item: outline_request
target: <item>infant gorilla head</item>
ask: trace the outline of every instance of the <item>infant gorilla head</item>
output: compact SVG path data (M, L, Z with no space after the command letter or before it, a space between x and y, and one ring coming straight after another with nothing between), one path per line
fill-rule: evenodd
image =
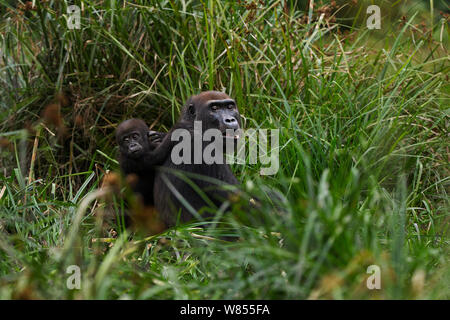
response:
M119 146L121 155L133 159L139 159L148 152L154 150L161 141L162 137L162 134L154 131L150 131L147 125L143 120L137 119L130 119L121 123L116 130L116 140Z

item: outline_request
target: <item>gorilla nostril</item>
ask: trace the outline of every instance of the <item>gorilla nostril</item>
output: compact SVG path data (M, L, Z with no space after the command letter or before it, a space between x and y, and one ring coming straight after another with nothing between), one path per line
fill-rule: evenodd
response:
M224 124L226 128L233 129L238 129L239 127L239 125L237 119L234 117L230 116L228 117L224 117Z

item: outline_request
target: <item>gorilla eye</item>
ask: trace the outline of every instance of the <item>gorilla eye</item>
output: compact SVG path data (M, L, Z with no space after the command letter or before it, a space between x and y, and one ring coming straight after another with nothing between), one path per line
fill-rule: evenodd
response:
M132 138L135 140L137 140L139 136L139 135L135 133L135 134L132 135Z
M190 104L188 109L189 109L190 114L194 115L195 113L195 109L193 104Z
M229 104L227 107L229 109L231 109L235 106L233 104Z
M216 105L212 105L211 108L213 110L217 110L218 108L218 106Z

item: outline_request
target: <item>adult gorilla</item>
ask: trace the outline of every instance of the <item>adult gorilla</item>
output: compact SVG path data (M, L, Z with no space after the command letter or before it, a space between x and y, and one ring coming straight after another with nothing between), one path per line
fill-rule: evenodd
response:
M208 164L204 162L186 161L182 162L174 161L174 153L177 142L173 141L177 139L177 129L184 129L189 133L190 153L190 159L199 158L198 150L195 145L194 123L201 121L202 133L209 129L219 129L223 141L219 144L223 147L231 140L234 147L238 136L232 132L240 128L240 115L234 100L224 93L215 91L207 91L189 98L183 109L179 120L152 154L154 161L159 162L162 156L166 158L162 166L155 174L154 197L155 207L166 226L174 226L178 219L185 222L195 218L212 216L216 211L214 207L219 208L231 195L230 189L225 186L236 185L238 181L232 172L230 166L224 161ZM208 144L201 140L201 157ZM214 208L207 211L206 208Z

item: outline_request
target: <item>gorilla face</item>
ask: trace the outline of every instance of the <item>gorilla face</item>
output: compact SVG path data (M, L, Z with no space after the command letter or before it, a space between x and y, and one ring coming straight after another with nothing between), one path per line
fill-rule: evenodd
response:
M116 140L119 145L121 154L125 155L131 158L138 158L150 150L149 139L149 130L147 126L143 121L136 119L132 119L122 122L117 129Z
M240 129L241 118L236 104L234 100L224 93L213 91L208 91L192 97L187 104L187 110L184 112L189 115L196 121L202 121L202 127L203 131L214 128L220 130L225 138L231 138L236 139L236 135L230 135L229 131L227 135L227 129L232 129L233 130Z

